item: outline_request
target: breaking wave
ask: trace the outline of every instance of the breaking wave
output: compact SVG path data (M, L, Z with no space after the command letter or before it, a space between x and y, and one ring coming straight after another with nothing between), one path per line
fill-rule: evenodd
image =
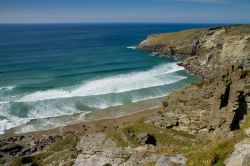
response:
M146 71L135 72L106 77L87 81L78 86L71 89L72 90L60 89L53 89L45 91L38 91L25 95L14 101L10 101L8 102L4 101L0 103L0 110L1 108L0 117L1 118L0 125L0 133L12 128L29 122L34 119L39 119L69 115L76 113L88 111L95 109L104 109L113 106L123 105L123 104L145 100L160 97L167 95L167 92L156 88L161 86L171 84L187 78L174 73L185 69L182 67L177 65L177 63L169 63L167 64L160 65ZM20 130L21 131L35 130L32 125ZM49 127L52 126L56 126L59 124L51 124L49 122L45 126ZM154 90L150 89L154 87Z
M62 89L56 89L44 91L38 91L25 96L24 96L16 101L21 102L31 102L33 101L44 100L62 98L66 98L80 96L86 96L99 95L113 93L118 93L141 89L146 88L159 86L174 83L186 78L187 77L175 75L171 75L165 76L168 74L176 72L184 69L183 67L179 66L175 63L170 63L168 64L160 65L149 70L144 72L137 72L126 74L121 74L116 76L112 76L100 79L88 81L84 83L80 86L70 91Z
M136 49L136 46L129 46L126 48L131 49Z

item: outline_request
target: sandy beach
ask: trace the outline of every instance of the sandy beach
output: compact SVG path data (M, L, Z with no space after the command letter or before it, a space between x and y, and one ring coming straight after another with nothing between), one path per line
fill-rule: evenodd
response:
M73 118L78 119L76 121L66 125L53 128L23 133L16 133L16 128L7 131L0 136L0 138L7 138L15 136L21 136L29 137L38 138L42 136L62 136L68 133L82 134L87 133L85 134L96 132L104 131L109 128L118 128L120 125L138 120L142 118L154 115L162 109L158 102L161 102L162 99L154 99L152 100L148 100L132 104L129 106L123 106L110 108L107 110L98 111L87 114L83 113L78 114L74 115L69 115ZM79 116L84 119L79 120ZM127 110L123 108L128 107Z

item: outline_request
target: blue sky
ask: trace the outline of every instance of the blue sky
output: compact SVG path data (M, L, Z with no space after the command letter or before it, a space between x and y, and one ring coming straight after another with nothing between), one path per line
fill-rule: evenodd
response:
M250 0L0 0L0 23L60 23L83 22L155 22L178 23L250 23Z

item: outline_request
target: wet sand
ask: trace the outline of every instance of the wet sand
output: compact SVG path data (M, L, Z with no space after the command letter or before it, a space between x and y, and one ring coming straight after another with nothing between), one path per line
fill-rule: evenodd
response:
M52 129L38 131L26 133L14 134L6 133L1 136L2 138L6 138L18 135L22 135L35 137L39 137L45 135L54 136L58 135L62 136L69 133L80 134L85 134L97 132L102 132L106 130L104 129L111 128L117 128L121 125L125 123L132 122L140 119L146 117L154 115L161 110L161 106L157 108L149 109L142 111L129 114L117 117L99 119L97 120L82 122L59 127Z
M18 135L30 136L38 138L45 135L50 136L55 136L59 135L62 136L66 134L72 133L77 134L84 134L96 132L102 132L109 128L116 128L125 123L133 122L142 118L154 115L162 109L161 106L162 98L158 98L156 99L152 99L126 105L115 107L111 107L107 109L103 110L97 110L92 112L88 114L82 113L66 116L72 120L75 120L74 123L65 124L64 126L60 126L55 128L35 131L31 132L23 133L16 133L18 130L18 128L11 129L4 134L0 136L0 138L5 138L12 137Z

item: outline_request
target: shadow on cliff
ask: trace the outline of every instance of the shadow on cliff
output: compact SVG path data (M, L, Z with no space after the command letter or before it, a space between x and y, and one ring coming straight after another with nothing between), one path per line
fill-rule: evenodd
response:
M239 106L235 111L234 117L230 125L230 127L231 131L235 130L240 129L240 121L243 120L244 117L247 113L247 103L245 99L245 97L242 93L239 97Z

